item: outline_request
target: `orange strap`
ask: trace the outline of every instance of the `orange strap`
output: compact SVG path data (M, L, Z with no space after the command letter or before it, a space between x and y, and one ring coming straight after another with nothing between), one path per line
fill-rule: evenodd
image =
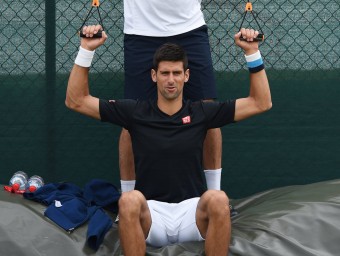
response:
M99 6L99 0L93 0L92 2L92 6L100 7Z
M252 11L252 3L251 2L247 2L245 9L245 11Z

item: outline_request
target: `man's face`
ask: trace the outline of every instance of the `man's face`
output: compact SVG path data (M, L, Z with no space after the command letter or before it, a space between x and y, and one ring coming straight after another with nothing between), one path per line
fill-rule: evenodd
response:
M152 77L153 81L157 83L158 93L158 97L163 97L164 99L171 100L176 99L181 96L183 91L184 83L188 81L189 77L189 70L184 71L183 62L181 61L161 61L158 66L158 71L152 70Z

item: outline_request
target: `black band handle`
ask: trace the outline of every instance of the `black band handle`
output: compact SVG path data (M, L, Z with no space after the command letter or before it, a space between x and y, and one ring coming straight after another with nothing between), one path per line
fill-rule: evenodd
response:
M85 38L91 39L92 38L102 38L102 34L103 30L99 30L96 34L93 34L93 37L86 37L86 36L82 31L81 29L79 32L79 36Z
M259 33L257 37L252 40L256 42L260 42L264 41L264 34L263 33ZM248 41L242 37L240 37L240 40L243 41Z

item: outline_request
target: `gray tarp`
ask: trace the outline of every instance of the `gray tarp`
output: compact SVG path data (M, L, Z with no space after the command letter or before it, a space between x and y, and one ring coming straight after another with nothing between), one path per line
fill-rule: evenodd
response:
M240 214L232 218L232 237L229 256L262 256L266 255L275 256L301 256L310 255L321 256L340 255L340 180L333 180L312 184L279 188L267 191L242 199L231 201ZM71 233L66 232L44 216L45 206L25 199L21 195L0 191L0 255L29 256L43 255L50 256L105 255L122 255L119 245L117 227L113 226L106 236L104 242L96 253L85 245L87 225L82 226ZM194 243L193 242L173 245L162 248L148 248L148 255L166 255L170 256L189 255L204 255L204 244L200 242Z

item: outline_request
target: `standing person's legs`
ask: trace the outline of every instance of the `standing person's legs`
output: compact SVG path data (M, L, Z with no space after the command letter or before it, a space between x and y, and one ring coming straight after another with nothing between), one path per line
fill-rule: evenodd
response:
M197 226L203 238L205 238L205 252L207 256L212 255L216 256L221 255L222 256L228 255L228 250L230 242L231 234L231 224L229 206L229 200L226 194L222 191L213 190L209 190L203 194L198 204L196 214L196 220Z
M153 56L155 51L162 43L161 39L150 37L131 35L124 35L124 71L125 77L124 98L145 100L148 99L156 99L157 94L155 85L151 78L151 73ZM133 190L135 178L135 170L133 153L131 139L129 132L123 128L119 140L119 163L121 183L123 192Z
M222 168L222 135L220 127L215 129L211 129L207 131L207 134L204 142L203 151L203 165L205 170L218 170Z
M189 81L187 83L184 88L184 98L192 100L213 100L217 98L217 92L216 83L212 61L207 25L180 35L172 37L172 41L182 46L185 50L188 56L190 75ZM218 128L208 130L203 149L203 164L205 170L214 170L222 168L222 137L221 130Z
M123 189L124 185L127 181L135 181L135 170L133 154L131 138L129 132L125 129L123 127L119 140L119 160L120 178L121 180L122 192L126 192L134 189L134 185L130 183L132 186L124 188Z

